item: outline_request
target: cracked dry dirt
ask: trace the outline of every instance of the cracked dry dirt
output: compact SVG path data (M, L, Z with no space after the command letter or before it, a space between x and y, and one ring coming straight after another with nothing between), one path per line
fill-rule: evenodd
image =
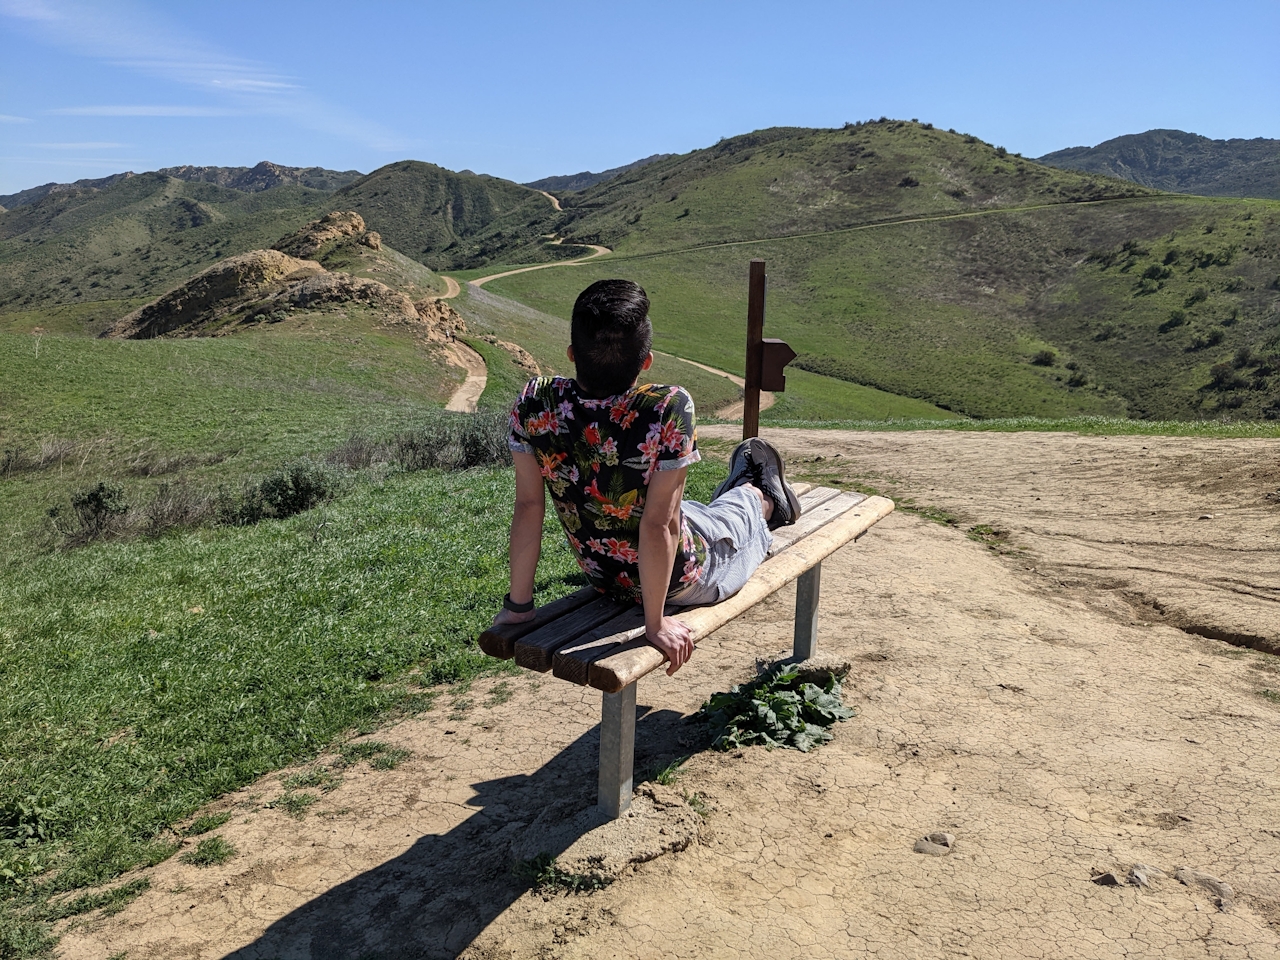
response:
M241 853L224 866L199 869L172 859L147 872L153 888L119 914L68 930L63 958L139 958L682 957L1274 958L1280 955L1280 706L1258 692L1280 687L1280 660L1177 629L1189 625L1275 641L1280 625L1276 599L1280 504L1265 498L1279 487L1280 442L998 434L822 434L774 435L807 468L871 482L960 516L960 530L898 512L824 565L821 645L854 661L845 697L861 711L817 752L696 753L651 815L690 822L681 793L706 813L692 843L628 868L604 891L569 896L533 894L511 875L511 850L570 843L553 822L593 803L598 695L547 677L491 679L377 735L414 755L393 771L358 765L299 822L263 805L281 790L276 776L215 804L236 814L220 831ZM654 674L640 683L637 773L694 749L702 739L686 719L710 693L751 675L756 659L789 647L793 591L784 591L710 638L676 679ZM1147 863L1169 875L1147 888L1097 885L1093 875ZM1182 865L1230 883L1235 897L1220 905L1209 890L1172 879ZM913 853L913 842L933 830L955 834L954 852L941 858ZM1006 531L994 550L963 535L975 523Z

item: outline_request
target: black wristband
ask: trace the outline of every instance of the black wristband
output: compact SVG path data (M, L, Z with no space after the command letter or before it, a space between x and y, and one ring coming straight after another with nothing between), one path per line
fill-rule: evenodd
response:
M535 602L532 600L522 603L517 603L512 600L509 593L505 595L503 605L504 609L516 613L526 613L535 610Z

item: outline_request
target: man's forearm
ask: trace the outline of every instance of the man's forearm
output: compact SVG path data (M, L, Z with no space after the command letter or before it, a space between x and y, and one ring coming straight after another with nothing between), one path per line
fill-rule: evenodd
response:
M524 603L532 599L536 570L540 555L541 539L545 510L545 502L525 503L517 501L511 526L509 556L510 568L510 594L513 602Z
M646 626L647 631L655 631L661 623L677 548L677 531L667 524L658 525L642 523L640 529L639 560L638 564Z

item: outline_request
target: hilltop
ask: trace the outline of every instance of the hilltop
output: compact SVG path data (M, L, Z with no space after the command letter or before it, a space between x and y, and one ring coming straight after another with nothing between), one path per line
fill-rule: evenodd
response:
M1178 130L1154 129L1144 133L1117 137L1092 147L1080 146L1057 151L1038 158L1038 162L1059 168L1118 177L1162 190L1208 196L1251 197L1280 200L1280 140L1262 138L1217 140Z
M551 176L525 185L534 189L552 192L567 192L580 191L614 178L622 174L660 160L673 156L672 154L654 154L648 157L618 167L612 168L596 173L585 171L571 175Z
M339 172L319 167L290 167L263 161L252 167L230 167L185 165L159 169L154 173L190 182L205 182L244 192L258 192L282 186L301 186L313 189L331 191L346 185L362 176L359 171L352 170ZM13 194L0 196L0 208L11 209L35 202L53 193L72 191L97 191L138 175L129 171L95 179L83 179L70 183L49 183Z

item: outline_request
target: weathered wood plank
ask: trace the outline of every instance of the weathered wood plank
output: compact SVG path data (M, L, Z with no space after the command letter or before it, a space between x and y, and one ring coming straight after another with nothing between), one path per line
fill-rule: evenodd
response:
M869 497L810 535L793 544L784 552L765 561L743 588L733 597L713 606L683 610L676 615L691 627L695 642L708 635L809 569L843 546L859 537L894 509L894 502L882 497ZM609 692L617 692L662 665L666 658L655 648L645 643L629 643L614 654L594 660L590 665L588 681L592 687Z
M540 672L545 672L552 667L552 656L557 649L571 643L583 634L612 619L628 609L627 605L597 595L597 599L552 621L515 641L514 656L517 665Z
M590 665L597 659L611 655L618 650L620 644L644 635L644 616L642 606L633 606L618 616L557 650L553 657L552 672L555 677L580 685L588 684ZM667 613L674 613L677 608L669 608Z
M592 587L586 587L537 609L535 619L524 623L491 626L480 635L478 643L482 651L491 656L502 659L511 659L514 655L514 645L518 639L591 602L600 598L600 594Z
M556 677L580 684L589 683L591 664L623 651L643 645L643 614L637 607L632 618L620 617L615 621L610 621L573 642L558 644L552 658L552 672ZM820 505L807 515L802 512L800 523L775 531L776 540L771 555L784 551L807 535L829 523L864 500L863 495L847 494L828 488L819 488L811 493ZM682 615L691 609L686 607L668 607L667 615ZM520 645L517 645L517 662L520 662Z
M773 532L773 542L767 556L775 556L822 527L866 499L865 495L835 491L835 495L816 506L803 509L799 520L793 525L780 528Z

